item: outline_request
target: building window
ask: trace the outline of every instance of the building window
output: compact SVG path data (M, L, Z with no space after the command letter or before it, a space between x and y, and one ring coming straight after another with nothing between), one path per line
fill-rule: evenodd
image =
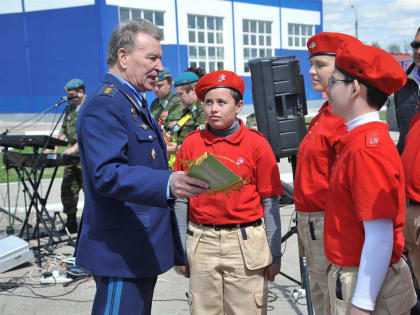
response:
M144 19L148 20L158 26L162 33L163 35L164 21L164 12L162 11L143 10L143 9L128 8L120 7L120 22L125 22L130 20L139 19Z
M188 15L188 23L189 53L188 51L189 59L189 66L200 67L204 69L208 72L224 69L224 57L223 34L223 18L221 17L193 15Z
M315 26L313 25L297 24L289 23L288 26L288 46L291 47L301 47L306 48L306 45L309 38L314 34L314 30Z
M244 65L244 72L249 72L248 60L260 57L273 57L272 36L272 22L265 21L249 20L243 20L243 43Z

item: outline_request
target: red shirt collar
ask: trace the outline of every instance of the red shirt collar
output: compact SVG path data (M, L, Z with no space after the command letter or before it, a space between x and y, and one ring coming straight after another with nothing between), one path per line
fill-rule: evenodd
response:
M209 124L207 124L205 129L203 131L203 137L206 144L210 145L219 141L225 141L234 144L241 142L245 134L246 128L243 123L241 119L237 118L240 124L240 128L233 135L226 137L218 137L212 133L209 129Z
M331 112L332 113L331 105L330 107L329 104L328 100L326 101L325 101L321 107L318 112L321 113L325 111Z

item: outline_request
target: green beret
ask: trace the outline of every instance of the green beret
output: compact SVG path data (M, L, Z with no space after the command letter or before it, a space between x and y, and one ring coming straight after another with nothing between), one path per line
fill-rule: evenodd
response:
M65 85L65 89L68 90L74 90L79 88L84 85L83 81L80 79L72 79Z
M171 74L168 68L164 67L164 71L159 73L157 81L162 81L166 79L166 78L171 76Z
M193 83L198 81L199 79L197 75L195 73L191 72L183 72L183 73L176 77L174 81L174 85L175 87Z

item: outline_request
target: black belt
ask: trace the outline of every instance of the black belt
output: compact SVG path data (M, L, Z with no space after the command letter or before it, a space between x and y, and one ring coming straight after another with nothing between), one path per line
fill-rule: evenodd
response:
M210 227L214 228L215 230L228 229L240 228L244 227L253 226L260 226L262 222L261 218L257 220L252 222L233 224L218 225L208 224L201 224L201 226Z
M408 199L408 201L409 205L418 206L420 206L420 202L410 199Z

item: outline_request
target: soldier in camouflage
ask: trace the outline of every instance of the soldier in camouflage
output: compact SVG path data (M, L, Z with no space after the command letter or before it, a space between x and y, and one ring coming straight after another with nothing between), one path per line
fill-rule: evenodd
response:
M165 67L163 72L160 72L153 90L157 97L150 105L150 111L160 127L163 133L171 131L168 124L169 121L174 121L174 117L178 117L180 112L182 113L184 106L181 101L179 97L171 90L172 82L172 78L169 69Z
M168 146L168 152L175 155L186 136L190 132L197 129L204 129L207 122L203 107L201 102L197 97L195 93L195 86L199 78L194 72L184 72L174 80L174 84L176 91L184 105L183 110L173 114L172 116L172 120L168 122L168 127L170 128L173 142L173 146Z
M59 138L62 140L67 140L69 147L62 154L79 154L78 147L76 129L76 123L79 110L86 97L85 89L83 81L79 79L72 79L65 85L65 89L69 97L78 96L71 99L65 109L65 115L63 123L59 133ZM63 210L67 217L66 227L70 233L76 233L78 228L76 216L79 193L83 186L82 171L80 165L73 165L64 167L64 174L61 189L61 198L63 206ZM60 232L66 232L63 228Z

